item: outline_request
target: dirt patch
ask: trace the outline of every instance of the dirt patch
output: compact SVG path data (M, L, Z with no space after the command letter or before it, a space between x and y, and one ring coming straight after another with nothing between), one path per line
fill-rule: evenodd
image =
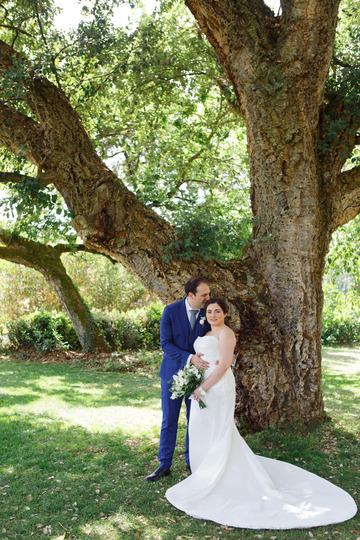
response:
M111 355L111 353L98 352L66 351L53 351L42 354L39 354L36 349L28 348L22 348L15 351L8 352L2 355L0 359L5 360L28 362L34 362L47 364L68 363L81 362L85 363L97 361L100 362Z
M103 371L128 372L147 371L158 367L161 356L161 351L139 351L105 352L61 351L53 351L41 354L38 353L35 348L24 348L14 351L7 351L0 355L0 360L5 361L29 363L31 362L45 364L60 364L80 365L87 369L95 369Z

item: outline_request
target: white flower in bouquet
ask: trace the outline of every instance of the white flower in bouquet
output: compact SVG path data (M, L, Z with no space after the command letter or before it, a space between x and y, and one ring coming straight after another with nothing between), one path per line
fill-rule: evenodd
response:
M172 394L170 399L176 399L183 396L188 396L192 394L196 388L198 388L202 383L204 379L204 371L198 368L192 364L187 364L183 369L173 376L172 386L171 384L170 390ZM200 408L205 408L206 406L202 400L199 403Z

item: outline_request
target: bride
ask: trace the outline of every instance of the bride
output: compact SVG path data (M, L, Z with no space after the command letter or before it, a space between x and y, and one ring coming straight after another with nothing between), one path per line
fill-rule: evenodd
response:
M234 422L235 382L230 366L232 362L236 336L224 322L229 309L223 299L215 298L207 302L206 315L212 329L203 337L197 338L194 345L196 353L202 353L211 366L205 373L205 381L194 392L190 415L189 430L191 475L166 491L166 497L173 506L196 518L210 520L227 526L255 529L282 529L305 528L342 522L352 518L357 512L356 504L349 494L326 480L288 463L255 455L247 445L238 432ZM202 399L207 407L201 410L198 403Z

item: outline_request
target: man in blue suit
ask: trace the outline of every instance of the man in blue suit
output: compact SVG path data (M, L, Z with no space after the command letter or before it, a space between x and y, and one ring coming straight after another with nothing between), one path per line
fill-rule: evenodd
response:
M173 375L183 368L188 361L202 369L209 368L209 363L202 359L203 354L195 354L193 345L197 337L205 334L210 328L205 318L204 305L210 297L210 290L206 279L200 276L194 276L185 285L186 297L182 300L166 306L162 316L160 328L160 336L161 346L164 353L160 370L162 406L163 416L160 437L160 443L158 457L160 465L153 473L146 477L146 481L154 481L169 474L176 442L179 415L183 398L172 400L170 389ZM188 470L190 471L188 431L186 435L185 456ZM190 398L186 397L187 420L189 420L190 406Z

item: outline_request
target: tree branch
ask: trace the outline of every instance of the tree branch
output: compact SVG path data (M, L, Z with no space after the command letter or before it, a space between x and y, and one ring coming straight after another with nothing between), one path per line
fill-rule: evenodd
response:
M13 110L8 108L12 117L16 119L15 126L20 125L20 118L26 124L24 128L15 132L13 127L6 123L8 119L0 113L0 144L4 144L14 152L18 152L21 145L25 146L25 154L43 170L56 172L56 178L54 184L63 197L66 204L74 216L72 224L82 240L89 248L112 255L127 268L142 278L144 275L151 276L148 287L157 290L159 297L166 299L174 298L180 291L171 286L174 280L170 275L176 276L175 281L180 284L180 274L197 276L203 257L199 256L195 261L180 262L175 257L167 263L166 272L168 276L165 281L163 277L164 257L164 247L169 244L174 235L174 228L154 211L142 203L104 163L94 149L90 139L78 115L65 95L60 89L45 78L33 76L25 71L23 85L27 91L23 98L36 117L40 126ZM20 56L3 42L0 41L0 70L11 66L13 55ZM217 262L210 265L208 260L206 266L207 272L217 272ZM6 136L2 134L1 123L3 123ZM152 237L151 246L147 240ZM32 136L23 132L27 130ZM14 142L15 134L18 139ZM148 235L142 233L146 230Z
M24 157L29 161L42 169L51 169L52 165L50 161L44 154L44 144L43 133L38 124L32 119L0 102L0 144L8 149L16 155Z
M54 183L56 176L53 172L49 171L49 172L42 173L36 177L29 176L29 175L12 172L0 172L0 183L21 183L25 181L29 181L33 182L37 181L43 186L50 185L48 184Z
M198 21L202 30L212 45L235 90L240 106L246 108L246 98L242 94L246 92L248 99L257 89L259 94L264 91L276 96L280 88L285 89L303 79L302 84L306 83L317 104L322 103L324 85L327 78L332 56L339 0L312 0L310 8L309 1L292 0L284 3L284 14L279 18L260 0L185 0L186 4ZM306 46L304 46L304 35L306 35Z
M0 242L6 246L6 249L13 249L5 252L5 248L1 248L3 254L16 255L17 260L12 260L12 262L17 262L18 264L21 258L24 262L19 263L36 268L36 256L34 259L34 252L39 249L44 250L49 254L58 257L63 253L85 252L106 257L113 265L119 263L115 259L108 255L87 247L82 244L76 244L72 245L59 243L54 246L49 245L26 238L20 236L6 229L0 229ZM4 258L10 260L9 258L0 254L0 258Z
M33 36L27 32L23 30L19 27L14 26L9 24L0 24L0 28L4 28L8 29L13 30L16 32L27 36L33 38Z
M343 61L334 55L333 54L333 58L332 63L341 67L348 68L354 68L354 66L348 63Z
M350 170L345 171L339 174L336 180L336 187L331 195L331 204L333 209L332 224L332 231L354 219L360 212L360 165Z
M351 155L356 145L360 143L360 137L357 133L360 127L360 120L353 107L346 102L342 94L326 92L326 105L320 110L319 125L319 148L321 148L322 156L321 160L323 167L324 173L333 178L338 177L338 171L342 170L346 161Z
M229 84L225 77L219 78L221 77L214 77L214 80L218 86L222 95L223 95L226 100L235 114L243 119L243 113L242 115L241 107L235 97L233 93L230 89Z
M109 255L93 249L89 248L83 244L78 244L72 245L59 243L52 247L60 253L66 253L83 252L93 254L99 256L103 256L109 260L113 265L118 264L118 261Z
M39 26L41 36L47 50L50 52L50 50L44 31L39 11L38 7L38 3L37 0L35 0L34 5L36 16L37 21ZM54 57L51 57L51 63L56 80L58 86L61 90L61 84L60 80L59 75L56 68Z

